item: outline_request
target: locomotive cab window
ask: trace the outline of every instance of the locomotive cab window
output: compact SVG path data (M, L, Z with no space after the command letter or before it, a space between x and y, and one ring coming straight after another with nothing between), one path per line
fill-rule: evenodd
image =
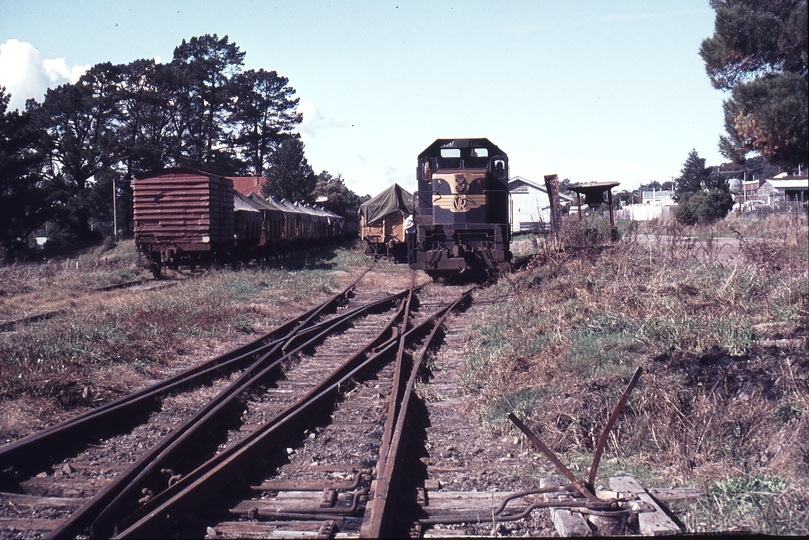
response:
M495 177L498 179L505 179L507 172L505 168L505 161L501 159L497 159L499 160L495 160Z
M470 154L465 163L465 168L486 168L488 165L488 160L489 156L488 149L484 148L470 148Z
M442 148L440 151L440 156L438 160L438 168L460 168L461 164L461 152L459 148Z

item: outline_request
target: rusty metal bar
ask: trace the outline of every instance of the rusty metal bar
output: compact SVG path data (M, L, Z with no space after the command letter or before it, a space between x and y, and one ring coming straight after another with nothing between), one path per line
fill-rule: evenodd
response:
M470 296L474 288L465 292L455 301L449 305L441 316L436 318L429 335L422 346L420 352L413 361L409 378L403 395L399 413L395 420L390 418L386 419L386 424L395 422L395 427L390 445L384 457L380 450L380 462L384 463L384 467L377 466L377 476L373 498L369 500L360 533L360 538L382 538L390 535L390 516L393 505L394 491L398 483L398 472L395 468L401 456L402 439L407 419L407 413L411 398L414 392L414 387L420 365L439 329L449 315L459 304Z
M172 377L77 416L0 448L0 462L4 463L4 467L24 467L30 462L42 459L56 448L62 448L61 439L67 439L74 442L85 434L94 434L107 425L114 423L116 415L128 413L156 400L181 386L192 383L210 376L217 371L225 368L240 369L242 361L247 359L263 349L274 345L276 340L299 327L326 306L331 305L346 296L367 270L350 285L319 306L286 322L263 336L247 344Z
M594 458L589 471L588 484L589 488L593 489L596 475L600 462L601 456L606 445L609 433L616 422L619 415L626 403L632 390L637 383L642 373L642 367L638 367L631 378L627 386L614 409L604 428L600 437L594 454Z
M545 446L537 436L521 421L512 413L509 413L508 417L531 441L542 453L546 455L561 473L570 480L582 496L593 502L601 501L589 490L587 486L576 477L547 446Z
M294 428L295 421L303 421L310 409L335 391L344 383L371 364L389 353L396 343L397 339L390 339L380 345L369 345L365 351L377 346L377 352L358 362L359 358L365 356L364 351L355 355L328 378L329 383L320 385L280 414L240 441L217 455L175 484L156 496L121 524L116 538L160 537L171 523L185 512L204 502L211 492L232 481L235 475L247 468L255 459L267 451L284 433ZM420 330L445 310L439 312L408 331L408 336Z
M279 344L259 359L232 384L186 422L170 434L146 455L152 459L138 466L140 473L126 485L98 516L94 521L92 526L95 533L100 536L105 536L112 530L111 521L118 512L118 507L135 499L132 494L137 492L147 477L154 474L166 466L166 461L181 448L181 444L188 444L196 434L207 428L221 416L236 399L255 384L262 380L272 371L280 368L284 360L298 353L303 349L321 341L329 334L346 322L348 318L340 316L330 320L332 324L324 327L313 337L268 365L264 363L272 353L279 351L282 347L293 340L294 336ZM357 317L366 311L394 301L403 295L399 293L366 305L359 309L351 311L353 317Z
M400 412L399 406L401 403L403 360L406 340L405 339L410 312L410 307L412 299L412 289L408 296L403 319L401 323L399 343L396 360L394 366L394 374L390 396L388 402L388 412L384 427L382 439L380 446L379 456L376 467L377 471L384 471L391 442L393 438L393 430L395 426L397 416Z
M295 328L282 339L274 341L257 349L264 352L243 374L190 419L167 435L163 440L140 457L129 469L87 502L58 527L49 533L48 538L72 538L81 533L86 527L91 526L104 537L112 533L111 525L106 525L123 504L130 504L138 498L131 496L133 491L139 491L139 483L156 474L163 468L167 458L178 450L183 442L187 441L217 417L249 386L280 366L281 358L274 361L268 366L264 366L270 357L283 345L293 339L295 331L310 323L316 315L348 294L362 276L351 285L322 304L292 321ZM344 313L332 319L338 325L345 321ZM363 312L359 309L348 312L356 316ZM393 295L383 301L392 302L398 295ZM254 356L254 352L236 358ZM367 309L377 303L362 306ZM328 331L321 329L321 334Z

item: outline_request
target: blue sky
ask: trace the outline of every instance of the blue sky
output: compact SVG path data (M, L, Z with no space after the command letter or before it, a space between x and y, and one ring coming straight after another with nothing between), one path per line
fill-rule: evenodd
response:
M174 49L184 39L205 34L226 35L246 53L245 68L273 70L289 78L305 117L300 129L312 169L341 175L356 193L376 195L394 181L413 190L417 154L438 138L487 137L510 155L510 173L540 182L547 173L577 182L620 181L619 190L654 180L665 181L677 176L691 148L712 165L726 161L717 150L718 137L723 133L722 92L712 88L698 52L701 41L713 34L714 13L707 0L503 1L248 1L80 1L0 0L0 82L12 95L12 106L21 106L29 96L41 101L45 89L76 78L89 66L102 62L127 63L144 57L171 61Z

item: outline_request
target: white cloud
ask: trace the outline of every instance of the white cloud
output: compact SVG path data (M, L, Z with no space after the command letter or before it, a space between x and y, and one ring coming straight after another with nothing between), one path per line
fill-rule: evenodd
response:
M0 45L0 85L5 86L7 94L11 94L9 109L23 109L26 99L33 98L41 102L48 88L53 88L65 83L75 83L90 67L89 65L81 66L69 66L64 58L50 59L42 59L38 50L32 44L14 39L10 39Z
M296 110L303 115L303 119L299 127L299 131L302 135L307 136L316 137L320 135L323 130L333 128L348 128L350 124L343 121L327 118L320 110L316 109L312 102L300 101Z

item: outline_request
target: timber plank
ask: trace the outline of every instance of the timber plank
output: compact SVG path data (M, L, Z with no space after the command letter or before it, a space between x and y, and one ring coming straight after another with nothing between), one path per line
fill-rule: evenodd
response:
M584 516L580 513L576 513L564 508L549 508L550 515L558 534L562 537L569 537L592 536L592 532ZM540 478L540 487L550 487L559 486L559 482L548 479ZM544 497L548 502L556 497L552 494L549 494Z
M610 477L610 488L620 493L635 494L642 501L649 504L655 508L655 512L645 512L638 514L639 527L641 534L651 536L680 534L682 532L679 526L671 520L668 516L643 487L633 478L628 476L622 477Z

